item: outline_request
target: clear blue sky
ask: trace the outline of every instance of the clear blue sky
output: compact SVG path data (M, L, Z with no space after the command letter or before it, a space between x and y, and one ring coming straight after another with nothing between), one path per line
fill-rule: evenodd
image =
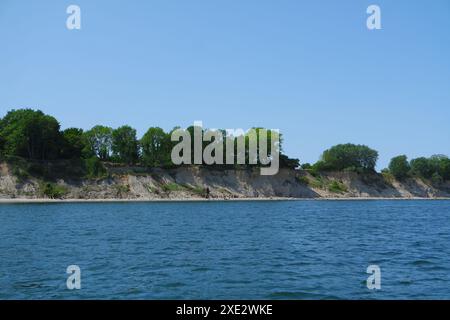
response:
M427 156L437 153L450 154L450 0L418 1L371 1L227 0L139 1L65 0L44 1L0 0L0 116L10 109L26 107L38 108L60 120L62 127L80 127L86 130L99 123L115 127L125 124L134 126L141 136L149 126L160 126L167 130L177 125L188 126L195 120L202 120L206 128L247 128L257 126L280 129L285 139L284 152L305 162L315 162L323 150L335 144L349 142L366 144L380 152L379 169L383 168L393 155L405 154L410 157ZM66 30L66 7L71 4L80 5L82 12L82 31ZM382 15L382 30L369 31L366 27L366 7L371 4L379 4Z

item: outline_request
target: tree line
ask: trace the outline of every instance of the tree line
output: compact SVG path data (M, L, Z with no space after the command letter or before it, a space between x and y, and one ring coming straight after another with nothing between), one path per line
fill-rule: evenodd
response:
M385 171L393 175L396 179L401 180L411 177L421 177L426 179L430 179L433 183L438 184L450 180L450 159L444 155L434 155L428 158L424 157L415 158L408 161L407 155L400 155L391 159L389 166Z
M307 163L301 165L302 168L313 173L321 171L345 171L368 172L375 172L376 165L378 158L378 152L364 145L346 144L339 144L324 151L319 161L312 165ZM388 174L399 180L403 180L407 178L417 177L431 180L435 185L450 180L450 159L445 155L434 155L428 158L424 157L415 158L409 161L406 155L400 155L391 159L388 167L382 170L382 174Z
M45 114L41 111L29 109L10 110L0 121L0 156L16 156L29 159L40 160L81 159L85 164L88 172L93 172L93 175L102 170L102 162L111 162L129 165L137 164L152 167L168 167L173 166L171 159L171 151L178 142L171 141L171 134L177 127L167 133L161 128L151 126L139 140L135 129L127 125L115 129L101 125L97 125L87 131L77 128L69 128L61 131L59 122L53 117ZM300 166L299 160L290 158L283 153L282 146L283 139L280 135L280 167L296 168L300 167L313 173L323 171L340 171L375 172L377 162L379 155L377 151L365 145L348 144L339 144L324 151L319 161L313 164L305 163ZM444 155L436 155L428 158L420 157L409 161L405 155L400 155L391 160L388 167L381 172L391 175L400 180L410 177L420 177L431 180L435 183L450 180L450 159ZM269 129L267 142L269 150L271 144L272 133ZM194 127L192 126L186 129L193 137ZM248 145L248 136L244 136L246 145ZM228 135L226 139L238 139ZM226 142L224 138L223 147L226 150ZM234 148L238 147L234 140Z
M169 132L165 132L162 128L152 127L138 140L136 130L129 125L125 125L115 129L107 126L97 125L87 131L77 128L70 128L62 130L57 119L38 110L26 109L10 110L0 121L0 154L4 156L16 156L36 160L82 159L86 161L87 166L95 170L95 166L100 166L100 162L111 162L132 165L138 164L153 167L165 167L172 166L171 155L172 148L179 142L171 140L171 135L178 127ZM281 153L280 158L280 166L293 168L299 166L299 160L292 159ZM271 137L272 133L268 129L268 148L270 149ZM185 129L193 136L194 126ZM227 139L235 139L237 138L228 136ZM226 150L226 140L223 145ZM247 144L249 137L245 137ZM280 151L282 139L280 139Z

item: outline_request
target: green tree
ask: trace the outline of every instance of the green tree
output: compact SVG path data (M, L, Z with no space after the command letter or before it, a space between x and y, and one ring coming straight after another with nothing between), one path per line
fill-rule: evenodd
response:
M125 125L113 130L112 135L112 151L115 158L119 161L123 163L129 164L133 164L137 162L139 158L139 147L138 142L136 136L136 130L127 125Z
M93 156L84 160L84 167L86 174L87 178L97 178L105 176L108 173L102 163L97 157Z
M403 179L407 177L411 168L406 155L402 155L392 158L389 164L389 171L395 178L399 179Z
M60 131L60 126L57 120L39 110L26 109L10 110L0 123L0 135L3 139L4 149L4 154L24 157L32 159L49 160L55 159L59 157L62 141L62 137Z
M145 165L154 167L167 165L170 164L170 160L171 146L170 136L164 132L164 130L158 127L152 127L145 133L140 142L142 150L142 160Z
M439 174L438 172L434 172L431 177L431 181L433 185L437 185L437 186L441 184L444 180Z
M411 169L412 174L422 177L427 178L431 178L434 172L432 164L429 159L428 159L424 157L418 157L420 158L412 159L410 163Z
M445 158L440 161L438 172L441 177L445 180L450 180L450 160L449 158Z
M430 164L433 169L433 171L439 175L444 180L450 180L450 160L447 156L443 155L434 155L429 158L429 160Z
M191 139L191 164L194 164L195 162L195 155L194 157L195 151L195 129L199 130L198 131L199 136L202 142L202 150L203 150L207 143L203 141L203 136L205 131L204 131L202 127L198 126L190 126L185 130L188 132L189 132ZM203 151L202 152L202 163L203 161Z
M256 161L259 166L261 164L260 153L260 140L262 136L262 130L266 130L267 134L266 136L267 140L266 148L269 159L276 151L280 154L280 162L286 160L286 157L281 160L282 151L283 137L279 132L272 130L265 129L260 127L255 127L251 129L253 130L248 132L244 135L246 148L246 163L250 163L249 154L249 150L250 140L253 139L256 143L256 159L251 160ZM278 143L273 145L276 149L272 150L272 141L278 139ZM292 163L288 165L289 167Z
M3 137L1 135L0 138L0 156L3 156L4 155L5 141ZM0 122L1 124L1 119ZM1 132L1 128L0 130Z
M279 166L283 168L289 168L294 169L300 167L300 160L295 158L290 158L287 156L283 154L280 154L279 161L280 161Z
M330 170L337 170L352 169L368 171L374 171L378 157L378 152L364 145L355 145L350 143L348 144L340 144L332 147L323 153L321 167Z
M83 151L86 147L86 140L83 134L83 130L76 128L69 128L62 131L63 141L61 152L61 156L66 159L81 158Z
M301 165L301 168L304 170L308 170L312 169L312 165L309 163L305 163Z
M86 143L86 148L85 152L88 157L93 156L97 156L100 160L105 161L109 160L111 155L112 149L112 128L99 125L97 125L90 130L85 132L84 135Z

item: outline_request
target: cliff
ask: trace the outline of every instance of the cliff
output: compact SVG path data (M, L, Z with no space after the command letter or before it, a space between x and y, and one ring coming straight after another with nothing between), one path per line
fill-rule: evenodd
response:
M275 176L261 176L259 169L215 169L207 167L188 166L171 169L148 169L140 167L128 167L106 166L107 174L102 178L84 178L75 166L70 167L69 163L50 166L51 177L47 175L35 175L25 174L10 164L2 163L0 167L0 199L36 199L45 198L72 199L134 199L139 200L178 199L206 199L271 198L433 198L450 197L450 182L432 186L431 182L412 177L401 182L378 173L330 172L313 175L303 170L283 169ZM57 172L65 170L70 172L69 176Z

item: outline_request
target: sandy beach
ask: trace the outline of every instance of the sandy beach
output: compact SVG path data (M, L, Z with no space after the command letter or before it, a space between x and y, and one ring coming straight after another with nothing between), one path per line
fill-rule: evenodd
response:
M241 201L366 201L389 200L450 200L450 198L446 197L425 198L423 197L394 198L384 197L346 197L314 198L298 198L276 197L270 197L264 198L261 197L257 198L213 198L209 199L199 198L181 198L159 199L52 199L40 198L34 199L26 198L4 199L0 199L0 204L19 204L60 203L117 203L148 202L223 202L234 201L232 202Z

